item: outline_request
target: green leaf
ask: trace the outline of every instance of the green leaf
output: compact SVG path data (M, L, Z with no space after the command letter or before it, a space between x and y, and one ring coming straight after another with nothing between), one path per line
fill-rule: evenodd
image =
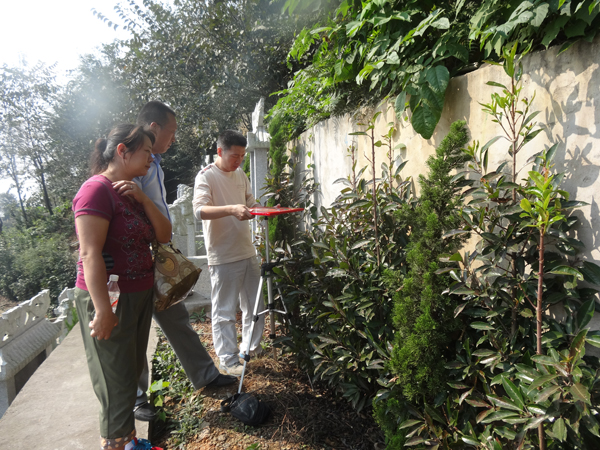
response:
M555 19L548 24L544 29L543 34L542 45L548 47L552 42L558 35L563 28L565 24L569 21L569 17L566 15L560 15Z
M593 296L591 299L583 303L579 308L577 312L577 328L580 330L584 328L590 322L593 317L595 309L595 299Z
M462 437L461 435L461 440L467 444L472 446L479 447L480 447L481 443L477 440L469 436L463 435Z
M492 81L487 81L486 84L490 86L498 87L500 88L508 91L508 89L505 85ZM496 140L501 137L499 136L495 138Z
M599 347L600 349L600 331L592 331L588 333L586 337L586 342L587 342L595 347Z
M575 276L578 280L583 280L583 275L576 269L570 266L566 266L562 265L562 266L555 267L554 269L549 272L555 274L564 275Z
M413 419L411 419L404 421L399 427L399 429L402 429L411 427L414 425L422 423L422 421Z
M429 84L434 92L443 98L445 94L447 86L449 82L449 71L445 66L439 65L428 69L426 75L426 79Z
M591 414L587 414L582 417L582 421L585 425L588 430L589 431L595 435L595 436L600 437L600 426L597 420Z
M494 404L495 406L516 411L522 411L522 409L513 402L506 398L502 397L502 398L491 395L487 395L488 400Z
M406 91L402 91L396 98L394 107L396 115L396 117L399 121L402 120L402 114L404 113L406 105Z
M541 26L548 13L549 7L549 5L545 3L541 3L533 12L534 16L530 23L533 27L538 28Z
M334 278L347 276L348 274L345 270L341 269L331 269L327 272L326 276L334 277Z
M419 436L415 436L408 440L404 445L407 446L412 446L424 443L426 441L421 437Z
M530 392L547 383L558 377L558 374L553 374L551 375L546 375L536 378L531 384L528 388Z
M523 398L519 389L509 380L507 376L502 376L502 382L503 386L506 392L520 410L523 411L524 405Z
M600 286L600 267L596 264L591 262L585 261L580 269L579 269L583 276L585 281Z
M502 136L496 136L487 142L481 149L481 153L485 152L486 150L498 140L504 137Z
M371 240L373 239L367 239L356 242L351 248L351 250L355 250L364 246L373 241Z
M513 411L500 410L492 413L488 415L482 421L481 419L481 423L488 423L493 422L499 420L519 418L519 415Z
M536 417L528 421L525 427L525 430L528 430L537 427L539 424L544 422L544 421L549 417L545 415L543 416Z
M590 394L587 388L583 384L579 383L575 383L574 385L569 388L569 391L573 397L574 401L581 401L587 404L591 403L590 402Z
M479 407L489 408L490 406L489 404L477 398L473 397L469 397L465 399L466 402L472 406Z
M541 403L545 401L551 396L557 392L560 388L560 387L555 385L544 389L543 390L539 392L535 399L537 403Z
M472 322L470 325L470 327L475 329L482 330L494 330L495 328L491 325L485 322Z
M560 416L555 422L552 428L553 433L560 442L565 442L567 437L567 430L564 419Z
M531 204L527 198L523 198L520 203L521 208L528 213L530 213L531 215L532 209Z
M448 19L444 17L441 18L431 23L432 28L443 29L449 29L450 27L450 23Z
M412 112L411 122L415 131L421 135L425 139L430 139L441 116L441 110L436 110L421 102Z

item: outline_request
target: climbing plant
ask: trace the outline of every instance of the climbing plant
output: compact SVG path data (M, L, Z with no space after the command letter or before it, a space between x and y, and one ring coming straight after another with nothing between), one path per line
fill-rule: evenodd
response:
M290 86L281 92L284 96L279 101L275 109L306 118L308 126L329 116L387 98L394 102L398 117L407 116L416 131L426 139L431 137L443 111L445 92L450 78L473 68L484 60L499 60L504 49L518 43L518 52L530 47L536 49L559 44L562 52L579 39L592 40L600 27L599 0L520 0L508 2L500 0L406 0L394 2L372 0L359 2L343 0L328 20L306 28L298 34L287 59L291 63L302 63L307 66L296 72ZM329 2L288 0L286 7L289 11L308 10Z

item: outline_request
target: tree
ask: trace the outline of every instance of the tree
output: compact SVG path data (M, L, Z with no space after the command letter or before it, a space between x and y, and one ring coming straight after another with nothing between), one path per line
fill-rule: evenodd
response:
M20 207L16 197L8 191L0 194L0 217L2 225L0 228L0 234L4 231L13 226L18 219L19 207Z
M104 45L100 55L84 55L71 80L54 100L52 117L49 124L48 133L52 143L52 157L48 164L51 174L49 185L55 197L61 201L71 200L81 185L89 176L89 159L96 140L107 135L111 127L120 122L134 122L140 102L138 97L121 77L121 72L114 69L115 65L119 63L117 57L119 50L116 44Z
M180 182L191 183L207 151L214 143L219 131L228 128L247 130L251 127L251 114L260 97L267 98L267 108L274 104L271 95L285 88L291 75L286 65L286 56L296 30L302 27L301 19L289 19L281 14L282 3L263 0L250 0L227 2L180 0L171 9L156 1L146 0L142 8L131 0L128 5L116 7L122 24L132 31L132 39L118 43L123 55L114 68L119 77L125 80L130 91L138 94L140 103L153 99L165 101L177 111L179 128L176 142L164 163L166 178L177 178ZM95 12L102 20L108 19L101 13Z
M9 165L4 167L5 172L15 183L23 210L24 220L27 222L23 205L21 174L25 173L27 177L36 181L40 188L43 198L44 205L48 212L52 215L52 208L46 179L47 169L46 165L49 159L50 151L47 133L48 116L57 87L54 82L52 68L40 63L30 69L26 67L14 68L3 67L0 73L0 99L2 110L3 126L0 130L0 144L3 153L3 157Z

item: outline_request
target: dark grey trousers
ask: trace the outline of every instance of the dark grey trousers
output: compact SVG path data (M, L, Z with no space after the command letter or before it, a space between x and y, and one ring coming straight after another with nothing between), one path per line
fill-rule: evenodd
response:
M195 389L200 389L218 377L219 372L210 356L204 347L198 335L191 325L189 315L184 303L180 302L161 312L154 312L153 317L162 330L180 361L185 372ZM139 379L136 406L147 401L146 391L149 385L149 374L147 361Z

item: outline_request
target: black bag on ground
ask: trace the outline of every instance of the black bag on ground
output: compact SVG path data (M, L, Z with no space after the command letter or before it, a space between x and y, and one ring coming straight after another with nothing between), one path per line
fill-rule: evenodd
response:
M266 421L270 413L270 409L264 402L260 402L256 397L246 393L238 393L222 401L221 406L221 412L230 412L232 416L236 418L247 425L256 426L261 424Z

